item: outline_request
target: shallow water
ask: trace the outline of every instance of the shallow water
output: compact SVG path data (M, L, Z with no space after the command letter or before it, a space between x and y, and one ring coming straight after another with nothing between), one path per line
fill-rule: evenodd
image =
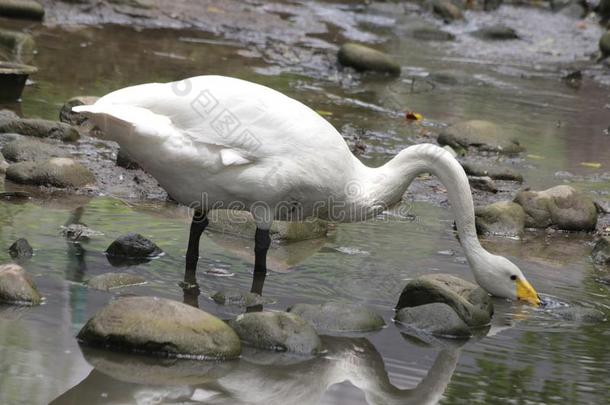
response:
M606 403L610 384L609 323L581 324L558 319L550 312L496 299L493 324L486 336L466 342L440 342L441 347L428 346L404 334L391 321L393 308L406 281L423 273L449 273L473 280L451 228L452 220L449 211L425 201L405 201L413 221L386 214L365 223L339 225L327 238L272 248L270 270L264 292L276 302L265 308L283 310L292 303L334 301L367 304L383 316L389 326L377 333L360 336L324 337L329 353L317 359L297 358L247 350L239 361L216 363L159 360L80 349L74 337L85 321L113 297L132 294L157 295L182 300L181 280L189 220L186 210L166 202L131 203L110 197L69 197L57 195L22 203L0 202L0 246L8 246L19 237L27 238L36 251L32 259L22 264L34 277L47 302L36 308L0 307L0 404L74 403L235 403L413 404L441 402L446 404L499 403ZM533 188L546 188L562 182L554 173L567 170L576 175L573 185L608 199L608 176L602 176L610 164L610 137L603 133L608 123L609 88L586 78L581 89L572 89L560 81L564 67L547 61L542 65L490 56L460 54L460 44L420 43L397 34L384 47L399 58L405 70L400 80L390 81L371 77L352 83L295 74L290 66L277 66L259 58L242 56L251 49L200 32L160 30L136 30L118 27L61 29L33 28L40 51L33 62L42 69L26 92L20 108L24 115L55 118L63 101L77 94L101 95L116 88L141 82L166 81L203 73L233 75L271 86L330 114L327 118L340 129L347 124L366 129L361 139L369 146L362 160L378 165L420 136L423 129L403 122L402 111L411 110L423 113L430 127L466 118L496 121L528 147L525 157L512 161ZM591 235L561 234L528 234L523 240L485 239L486 248L514 259L537 289L562 305L594 307L610 314L609 289L593 281L599 273L590 262ZM252 241L209 232L202 240L199 278L202 290L199 307L227 319L241 310L217 305L207 297L220 288L250 288ZM118 236L129 231L138 232L155 241L167 254L146 264L120 269L147 277L149 284L105 293L84 288L82 281L113 269L102 252ZM83 208L80 221L104 234L78 246L65 241L58 232L79 206ZM466 84L427 86L426 73L443 69L461 69L478 80ZM383 33L386 19L371 22L371 34ZM228 269L230 278L206 274L206 269ZM333 27L347 37L361 34ZM601 163L600 169L583 166L582 162ZM0 262L10 261L7 251L1 250ZM350 24L339 15L336 24Z

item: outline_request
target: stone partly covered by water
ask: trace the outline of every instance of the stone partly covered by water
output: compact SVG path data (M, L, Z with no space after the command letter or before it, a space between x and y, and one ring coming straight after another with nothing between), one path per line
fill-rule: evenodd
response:
M518 141L509 139L496 124L488 121L478 120L471 120L462 122L449 126L441 131L437 139L438 143L442 145L448 145L457 149L465 149L472 147L484 151L488 151L500 153L513 154L521 152L525 150Z
M72 125L81 125L88 119L85 115L81 113L73 112L71 108L82 105L90 105L95 103L99 98L95 96L78 96L72 98L65 103L60 110L59 114L59 118L61 122L66 123Z
M15 119L9 119L0 118L0 133L14 133L41 138L45 138L58 139L65 142L73 142L78 140L80 136L77 130L73 127L64 123L41 119L23 119L19 118Z
M44 8L37 1L31 0L0 0L0 16L36 20L42 20L45 13Z
M288 312L295 314L311 323L318 332L368 332L382 329L385 325L383 318L368 308L358 305L351 305L343 303L331 302L320 304L310 304L302 303L296 304L289 308Z
M413 307L406 307L397 311L395 317L395 321L436 336L447 337L461 337L466 338L472 335L471 331L467 324L461 319L452 307L444 303L435 302Z
M95 178L91 171L81 164L70 158L53 158L48 160L35 162L31 161L25 161L12 164L8 167L6 175L7 179L20 184L26 184L64 188L76 188L95 184Z
M495 183L490 177L486 176L468 176L469 183L472 188L486 192L497 193L498 191L497 185Z
M406 307L415 307L426 304L435 303L444 303L450 306L463 321L470 327L477 327L489 324L493 313L493 305L489 296L483 289L472 283L448 274L428 274L413 279L406 285L401 294L396 309L397 311ZM446 318L442 317L438 321Z
M82 224L71 224L66 226L62 226L60 232L62 236L69 240L74 241L87 241L94 237L103 235L103 233L92 229Z
M84 344L172 357L186 357L210 359L229 359L238 357L242 351L239 338L225 322L204 311L179 302L157 297L126 297L111 302L88 321L78 334L78 339Z
M467 161L460 161L461 164L467 175L474 176L487 176L496 180L503 180L521 182L523 181L523 176L512 169L508 167L496 165L491 166L487 166L479 163Z
M129 234L121 236L111 243L106 250L107 255L115 258L120 261L122 259L150 259L158 256L164 252L153 242L141 235L136 233L129 233Z
M106 291L117 288L143 284L147 281L144 277L132 274L124 273L105 273L92 278L87 282L87 286L93 289Z
M503 25L493 25L484 27L477 30L472 34L478 37L487 40L508 40L519 39L519 35L517 33L513 28Z
M450 22L456 20L463 20L464 18L463 14L460 8L456 5L450 0L433 0L429 3L431 4L432 11L436 14L446 22Z
M244 292L237 290L228 290L224 291L219 291L213 294L211 297L213 301L220 305L227 305L243 307L248 307L272 303L273 300L264 297L259 294L251 292Z
M382 52L363 45L352 43L345 43L340 47L338 54L338 60L341 65L351 67L359 71L371 71L383 73L387 73L393 75L400 75L401 69L400 65L392 58L388 55Z
M7 160L15 162L24 161L36 161L47 160L54 157L68 157L68 152L52 144L37 139L26 137L18 136L13 140L4 145L2 149L2 153Z
M552 226L562 230L575 231L590 231L595 229L598 215L596 207L592 199L588 196L567 185L560 185L541 191L520 191L516 196L514 201L522 206L525 212L525 226L532 228L545 228Z
M229 322L241 339L246 345L261 349L288 352L307 355L316 354L322 351L322 343L314 328L304 319L294 314L285 312L250 312L252 313L241 314Z
M33 249L29 243L26 238L18 238L9 248L9 254L13 259L18 258L27 258L33 256Z
M602 236L596 243L591 254L594 262L599 265L610 266L610 237L606 236Z
M0 265L0 302L5 303L21 305L38 305L41 301L41 297L34 282L21 266L13 264Z
M518 204L508 201L501 201L482 207L477 207L475 210L476 229L479 234L487 234L505 236L518 236L523 233L525 224L525 213L522 207Z

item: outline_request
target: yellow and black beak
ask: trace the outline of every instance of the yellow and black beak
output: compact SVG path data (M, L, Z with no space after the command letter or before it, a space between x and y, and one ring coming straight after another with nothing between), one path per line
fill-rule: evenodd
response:
M524 279L516 278L516 289L517 299L525 301L533 305L538 306L542 303L536 291L528 281Z

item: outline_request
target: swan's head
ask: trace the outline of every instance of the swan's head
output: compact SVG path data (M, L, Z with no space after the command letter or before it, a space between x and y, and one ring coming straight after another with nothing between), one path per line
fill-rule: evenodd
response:
M509 260L504 257L487 253L479 257L471 263L476 280L479 285L492 295L513 300L521 300L537 306L541 303L539 296L532 286L527 280L519 268Z

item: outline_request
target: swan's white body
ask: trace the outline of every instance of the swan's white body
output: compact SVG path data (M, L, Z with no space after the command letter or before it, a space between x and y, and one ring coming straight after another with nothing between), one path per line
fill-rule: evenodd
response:
M513 282L508 283L512 274L527 283L519 269L505 258L489 254L480 245L475 231L473 203L467 178L459 163L445 150L430 144L416 145L403 150L393 160L378 168L369 168L354 157L342 137L331 124L305 105L267 87L237 79L219 76L200 76L178 82L146 84L125 88L104 96L93 105L75 107L74 111L86 113L106 134L116 141L180 203L205 211L216 208L232 208L252 211L260 229L268 229L273 220L300 220L312 216L339 222L364 220L399 202L414 177L421 172L430 172L438 176L447 189L462 245L478 282L492 294L510 298L518 296ZM506 279L502 284L498 282L499 275Z

